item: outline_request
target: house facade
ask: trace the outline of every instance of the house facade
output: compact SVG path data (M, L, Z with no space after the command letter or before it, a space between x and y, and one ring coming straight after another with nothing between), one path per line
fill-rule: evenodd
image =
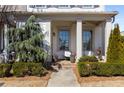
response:
M89 56L93 55L97 55L96 52L98 48L100 48L102 52L101 51L104 61L106 60L106 55L108 44L108 42L112 26L112 22L114 18L115 15L117 15L117 12L112 12L114 11L109 12L105 11L105 6L99 5L26 5L20 5L18 6L12 6L17 8L15 9L16 23L16 27L20 28L24 25L29 16L33 14L34 15L38 18L37 20L42 28L43 28L43 33L45 34L45 38L44 42L45 46L44 48L48 51L49 55L57 55L59 59L63 59L65 50L66 51L70 51L75 54L76 54L76 59L78 60L81 56L85 55L89 55ZM1 25L0 38L0 48L1 50L6 48L7 44L7 39L5 34L8 28L6 23Z

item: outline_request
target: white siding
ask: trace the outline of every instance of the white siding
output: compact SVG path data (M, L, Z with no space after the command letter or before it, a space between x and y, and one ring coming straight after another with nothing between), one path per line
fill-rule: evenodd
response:
M51 21L47 21L49 20L40 22L39 23L42 29L45 36L44 41L44 45L45 43L44 49L49 53L47 54L51 55L51 33L52 35L51 30Z
M57 47L58 43L58 32L57 28L53 25L52 29L52 33L54 33L54 36L52 36L52 42L53 52L54 56L56 54L58 50L58 45Z

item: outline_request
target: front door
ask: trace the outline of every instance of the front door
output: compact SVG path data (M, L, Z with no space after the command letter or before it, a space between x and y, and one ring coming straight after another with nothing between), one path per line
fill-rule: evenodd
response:
M70 38L69 40L70 36L70 32L69 29L65 28L60 28L58 34L58 40L59 38L58 42L59 54L59 58L62 59L64 58L64 53L65 51L69 51L70 50L69 47L69 42Z
M82 37L83 41L83 55L92 55L92 31L86 30L88 31L83 31L83 39Z

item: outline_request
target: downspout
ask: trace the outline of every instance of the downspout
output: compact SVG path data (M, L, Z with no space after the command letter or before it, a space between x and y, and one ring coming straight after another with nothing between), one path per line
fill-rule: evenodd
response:
M115 16L113 16L112 19L112 23L116 22L115 21Z

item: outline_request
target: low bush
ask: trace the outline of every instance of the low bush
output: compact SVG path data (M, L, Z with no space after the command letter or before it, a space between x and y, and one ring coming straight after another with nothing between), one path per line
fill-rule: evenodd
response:
M100 63L86 62L88 63L84 62L79 62L78 65L78 70L80 74L80 76L94 76L92 75L101 76L124 76L124 63Z
M18 77L22 77L27 75L32 76L41 76L45 74L46 74L47 71L46 70L42 65L41 63L27 62L17 62L19 63L14 63L13 66L13 75Z
M81 58L80 56L79 62L98 62L98 59L94 56L82 56Z
M0 75L1 79L3 77L9 76L10 75L11 65L12 64L0 64Z

